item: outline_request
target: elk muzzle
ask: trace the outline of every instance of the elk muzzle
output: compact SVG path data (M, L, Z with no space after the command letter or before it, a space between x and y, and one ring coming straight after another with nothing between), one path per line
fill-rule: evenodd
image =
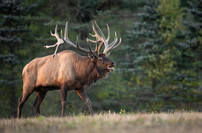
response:
M114 71L114 68L113 67L117 65L113 62L112 61L111 65L108 65L107 68L109 72L112 71Z

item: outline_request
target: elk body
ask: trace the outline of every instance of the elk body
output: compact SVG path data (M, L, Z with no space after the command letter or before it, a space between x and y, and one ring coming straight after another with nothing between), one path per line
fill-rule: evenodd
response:
M114 41L110 44L108 44L110 34L109 28L107 25L108 31L108 37L106 40L103 34L96 22L93 22L93 30L95 34L90 36L96 37L96 41L88 39L86 40L91 42L96 43L96 49L93 51L89 45L89 50L79 47L78 44L79 43L75 44L70 41L67 35L67 29L68 23L66 23L65 29L64 38L59 36L57 32L57 25L54 34L51 33L51 35L56 37L58 41L55 45L45 47L48 48L56 46L55 52L53 56L51 55L39 58L33 60L25 66L22 73L23 79L23 90L22 95L19 99L18 108L18 112L17 117L20 118L23 105L32 93L34 92L38 93L36 99L33 105L37 116L40 114L39 108L47 92L51 90L61 90L61 97L62 111L61 116L64 116L66 102L67 92L70 90L75 90L80 97L85 101L89 109L91 115L95 114L94 113L92 107L91 102L86 93L84 87L89 85L94 82L102 78L106 77L109 72L113 71L113 67L116 64L108 58L109 52L117 47L121 42L121 38L119 42L115 32L115 37ZM77 49L87 54L89 56L83 56L76 53L72 51L66 50L56 54L58 46L64 43L68 44ZM101 48L104 43L105 48L103 53L100 53Z

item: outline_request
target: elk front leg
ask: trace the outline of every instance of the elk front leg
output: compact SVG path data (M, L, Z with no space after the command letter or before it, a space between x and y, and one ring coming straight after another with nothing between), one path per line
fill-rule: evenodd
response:
M66 102L67 93L67 89L63 88L61 88L61 100L62 108L61 117L63 117L65 112Z
M80 89L82 90L75 90L80 97L84 100L87 105L91 115L94 115L94 112L92 108L91 101L87 95L84 89Z

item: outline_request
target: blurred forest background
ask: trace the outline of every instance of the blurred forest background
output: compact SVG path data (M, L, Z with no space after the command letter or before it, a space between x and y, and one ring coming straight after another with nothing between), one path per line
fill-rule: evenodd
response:
M58 24L58 29L64 29L65 22L69 20L69 33L70 40L75 41L77 35L79 35L81 47L85 47L86 43L85 39L92 33L91 22L95 19L106 35L106 24L109 24L111 31L111 38L115 37L113 32L117 30L118 36L122 38L122 44L115 50L111 53L110 58L117 62L116 71L110 73L108 77L99 81L87 88L87 93L92 101L94 110L99 113L107 111L116 112L137 112L186 111L192 110L197 111L202 111L202 11L202 0L1 0L0 3L0 118L11 117L16 117L18 99L22 92L22 77L21 75L23 67L34 58L48 55L54 53L55 48L45 49L44 46L57 43L55 38L50 35L50 31L54 31L55 25ZM41 106L41 114L46 116L53 115L60 115L61 111L60 91L52 91L47 94ZM88 112L87 106L74 91L69 91L67 98L68 105L66 114L77 114L81 112ZM23 108L22 116L34 116L33 104L36 94L34 93L28 100ZM60 45L59 51L72 48L67 45Z

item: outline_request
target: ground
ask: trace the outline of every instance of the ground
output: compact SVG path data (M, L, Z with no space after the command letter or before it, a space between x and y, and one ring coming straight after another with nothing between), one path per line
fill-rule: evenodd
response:
M63 118L51 116L52 117L47 117L41 116L37 118L27 118L17 119L13 118L9 119L0 119L0 132L3 133L14 133L12 132L19 133L53 133L57 132L62 133L70 132L74 133L78 133L82 132L83 133L202 133L202 113L196 112L176 112L174 113L137 113L133 114L121 113L123 114L110 113L98 114L92 117L83 115L71 116L67 116Z

